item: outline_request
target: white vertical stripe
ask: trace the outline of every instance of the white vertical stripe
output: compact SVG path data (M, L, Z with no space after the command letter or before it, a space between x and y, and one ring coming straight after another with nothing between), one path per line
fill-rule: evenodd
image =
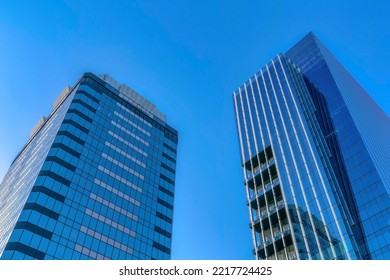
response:
M255 108L256 115L258 127L261 135L262 151L266 149L264 137L260 120L259 111L256 100L254 92L253 84L251 78L250 81L250 85L252 92L252 98ZM290 226L292 229L292 224L289 211L288 210L288 206L286 202L284 191L281 180L279 179L280 184L281 186L280 188L282 193L282 197L283 201L286 206L286 209L287 219ZM297 250L296 246L295 237L292 231L291 235L293 240L295 250ZM288 258L287 249L285 245L283 240L284 249L286 257L287 260ZM278 167L278 162L274 154L274 158L276 167ZM266 191L264 187L263 189L263 194L265 198L266 196ZM282 225L283 224L279 223L279 227L282 233ZM260 90L258 86L258 93L260 96ZM257 76L255 75L256 84L257 82ZM267 155L265 153L266 160L268 161ZM276 153L272 149L273 154ZM278 174L278 178L280 176L279 172ZM272 145L271 143L271 148L273 148ZM268 208L268 205L265 206ZM263 177L262 180L264 182ZM273 192L273 196L274 194L274 190ZM269 137L271 137L270 134ZM269 142L272 143L272 141ZM279 168L276 169L279 170Z
M346 245L345 240L339 225L338 220L334 211L334 209L330 199L329 196L328 192L326 190L324 181L321 172L319 172L320 179L323 187L324 187L324 191L329 204L331 209L332 215L333 215L336 226L337 227L344 246L345 246L346 249L348 248ZM295 109L297 112L299 119L300 122L303 128L303 122L299 111L297 105L295 98L293 94L289 83L288 82L287 77L282 64L279 56L278 55L279 62L280 60L282 70L285 78L286 79L288 88L294 104ZM306 140L309 144L309 148L312 156L316 167L319 171L319 167L316 159L314 155L313 149L309 140L307 134L306 130L304 128L304 133ZM346 253L349 259L350 259L350 255L348 251L347 249L346 252Z
M243 166L243 170L246 186L247 201L249 202L248 208L249 212L250 219L252 227L252 237L255 251L256 259L260 259L259 258L257 250L257 244L255 235L254 230L254 223L251 206L250 203L250 197L249 192L248 181L244 163L245 163L244 148L243 141L241 133L241 129L240 118L238 112L238 108L236 94L235 92L233 95L237 122L239 138L241 151L241 155Z
M288 135L286 127L283 116L281 111L280 106L274 86L273 81L271 77L268 65L266 65L266 67L272 90L275 100L277 106L276 106L280 116L283 128L284 133L289 145L293 160L295 169L298 171L296 172L303 197L311 224L314 235L316 240L316 244L317 246L322 259L323 259L323 255L316 229L314 223L311 212L310 205L308 202L306 195L305 189L303 185L299 169L297 164L296 163L295 159L297 158L292 147L290 143L289 135ZM306 165L305 161L304 159L304 164Z
M298 218L302 233L303 236L305 237L306 235L305 231L301 217L294 189L290 175L290 173L286 159L285 154L281 140L278 127L274 117L274 113L269 99L269 95L262 70L259 71L261 75L267 99L270 110L273 123L275 127L275 130L277 137L278 144L281 150L282 155L285 168L286 168L287 177L288 179L291 192ZM311 259L311 252L306 238L304 239L305 246L308 254L309 259ZM262 107L264 114L265 118L267 118L265 111L264 105L262 100ZM270 130L268 124L267 120L267 129L271 139L272 138ZM297 250L296 243L295 246L298 259L300 259L299 251ZM287 136L287 140L289 147L290 152L291 150L291 144ZM296 164L294 160L294 167L296 170ZM260 95L260 86L258 84L259 91Z
M335 258L336 258L336 254L333 245L331 241L332 239L328 231L323 213L322 211L323 211L318 199L318 197L312 178L309 168L308 168L305 154L303 151L300 140L298 136L293 118L292 118L289 106L287 106L287 102L285 96L275 65L273 59L272 61L273 67L275 71L279 86L280 89L282 94L283 100L286 105L287 112L293 129L295 138L296 138L301 157L304 163L305 170L308 176L309 181L313 192L316 204L318 208L320 217L324 226L327 236L329 245ZM320 169L316 169L319 173L320 173ZM302 126L303 130L306 128ZM288 83L287 79L285 83ZM279 60L280 64L282 63ZM318 245L319 245L320 248L320 242ZM324 258L323 256L322 254L322 258ZM314 223L313 226L315 227Z
M272 241L276 259L277 259L276 248L274 240L274 236L273 229L270 216L268 201L267 201L265 193L266 192L262 172L260 172L260 176L262 180L262 186L263 192L265 196L265 200L267 215L268 220L270 225L270 229ZM246 85L244 84L246 100L248 108L248 112L250 120L254 141L256 152L257 157L259 153L257 145L257 140L255 135L255 131L253 123L252 117L249 100ZM261 225L261 230L263 239L263 243L265 241L264 236L265 238L265 234L263 230L261 215L260 209L260 205L258 205L258 211L259 221ZM251 161L251 168L252 176L254 183L254 188L256 195L256 199L258 203L257 194L257 187L255 183L253 165ZM260 165L260 160L258 157L258 161ZM252 154L250 158L251 160L252 158ZM270 172L269 174L269 175L271 179Z

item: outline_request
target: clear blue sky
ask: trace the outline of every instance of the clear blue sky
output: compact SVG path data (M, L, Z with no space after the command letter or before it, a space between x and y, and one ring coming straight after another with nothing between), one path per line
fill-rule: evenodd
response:
M284 52L308 32L312 30L389 115L390 109L389 76L390 38L389 1L301 1L276 0L270 1L123 1L78 1L34 1L0 0L0 178L2 178L13 159L28 138L29 132L41 116L50 114L52 102L67 84L73 85L84 72L107 73L119 81L127 84L154 103L167 115L169 123L179 131L179 144L173 238L173 259L252 259L252 245L238 145L232 101L232 92L280 51Z

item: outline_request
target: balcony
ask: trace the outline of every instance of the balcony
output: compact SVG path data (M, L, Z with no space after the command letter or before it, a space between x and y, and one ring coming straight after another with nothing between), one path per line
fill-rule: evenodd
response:
M273 154L271 146L268 146L268 147L254 156L243 165L247 171L251 171L253 169L257 169L263 165L266 164L267 160L267 158L269 162L272 157L273 159Z
M259 217L257 217L254 221L254 227L255 231L260 232L261 232L261 223L264 231L271 227L270 226L270 221L272 227L278 223L278 217L277 213L279 212L279 218L282 219L286 218L285 204L284 203L282 199L275 204L271 204L267 207L269 208L264 207L260 209ZM252 226L250 223L249 227L252 228Z
M278 253L286 247L286 248L292 245L292 239L290 227L287 225L283 225L281 230L280 231L280 227L274 228L272 237L271 235L266 236L263 242L258 246L256 248L258 254L261 258L265 258L266 252L268 257L272 255L275 254L275 250L276 248L276 253ZM255 248L253 251L255 255Z
M272 165L268 165L266 166L254 176L249 178L246 183L244 180L244 184L246 184L249 188L253 190L263 188L261 187L267 188L267 186L273 182L277 177L277 173L276 166L277 165L273 164Z
M250 180L254 177L258 176L258 175L266 170L270 167L275 164L275 161L273 157L269 159L268 160L268 161L256 167L253 171L253 173L251 172L247 172L249 173L248 180Z
M297 260L297 255L295 253L292 253L288 254L288 260Z
M253 250L253 254L255 254L255 250L257 250L258 255L262 258L264 259L265 257L265 250L269 251L273 251L272 244L273 244L272 239L269 235L268 240L266 237L266 240L254 249Z
M262 189L262 188L257 191L257 193L253 193L250 198L250 204L253 209L257 209L258 205L257 203L259 202L261 208L265 206L265 201L269 202L273 202L273 195L277 196L277 197L281 196L281 189L279 180L276 176L275 180L266 185L266 189ZM273 194L272 190L273 188L274 192ZM248 206L248 201L247 204Z

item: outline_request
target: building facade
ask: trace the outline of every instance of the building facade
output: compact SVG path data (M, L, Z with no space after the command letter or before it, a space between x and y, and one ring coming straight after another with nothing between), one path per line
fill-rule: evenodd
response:
M242 162L247 194L256 259L390 259L390 199L389 171L390 121L386 115L315 36L311 32L285 54L280 54L242 85L233 95Z
M118 83L108 76L85 73L73 88L67 87L54 104L52 113L46 118L42 118L32 132L28 141L11 165L0 186L0 259L170 259L177 145L178 141L178 132L168 125L165 116L155 106L126 85Z

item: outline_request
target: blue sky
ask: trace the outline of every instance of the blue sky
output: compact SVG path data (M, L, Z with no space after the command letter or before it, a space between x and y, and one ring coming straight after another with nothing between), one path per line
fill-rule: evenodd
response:
M179 130L179 143L172 255L173 259L252 259L252 245L248 212L245 202L245 194L232 101L232 92L279 52L286 51L310 30L314 32L386 112L390 113L389 74L390 42L389 1L375 1L375 5L364 1L291 1L285 0L263 1L117 1L77 1L0 1L0 179L4 176L10 163L27 140L30 131L42 115L49 115L53 101L66 85L73 85L84 72L107 73L120 82L124 82L154 103L167 115L169 124Z

